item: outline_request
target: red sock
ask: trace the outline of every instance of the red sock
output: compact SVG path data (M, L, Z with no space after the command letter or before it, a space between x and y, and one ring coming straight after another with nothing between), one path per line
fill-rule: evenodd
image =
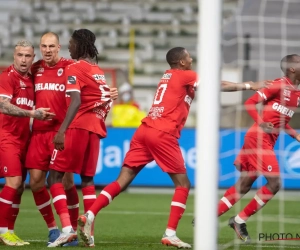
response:
M219 202L218 207L218 216L219 216L223 214L229 210L236 202L240 200L241 196L240 195L236 190L235 186L232 186L226 191L224 195Z
M66 196L63 185L62 183L56 183L50 187L50 191L52 196L54 206L58 215L59 215L62 226L62 228L69 227L71 227L70 215L69 214L67 206Z
M103 208L107 206L114 198L115 197L121 192L121 188L118 182L116 180L105 187L100 193L96 200L93 204L89 209L91 211L92 211L95 216L96 216L99 211Z
M186 202L188 197L189 191L189 189L182 187L177 187L175 190L174 196L173 196L171 204L171 208L168 223L167 228L172 230L176 231L179 221L181 218L186 208Z
M79 199L77 191L75 184L71 189L65 190L66 195L67 199L68 212L69 212L71 222L72 226L75 231L77 230L77 220L79 216Z
M0 194L0 209L1 213L0 220L0 227L4 228L8 228L8 224L9 214L12 207L13 202L17 193L17 190L5 185L2 190Z
M48 192L46 187L45 186L40 190L35 192L31 192L33 193L34 200L37 207L44 219L46 223L48 228L55 228L57 227L52 209L51 204L51 198L49 192Z
M12 206L9 212L8 221L8 229L12 231L14 230L14 227L16 219L19 213L19 209L21 201L21 195L17 193L16 192L15 198L14 198Z
M248 204L244 209L243 211L238 214L239 217L245 221L252 215L254 214L262 208L267 202L273 198L274 194L265 186L264 186L260 189L259 189L254 197Z
M84 207L84 212L86 213L96 200L97 197L96 196L95 186L93 185L91 186L89 186L82 188L83 199ZM91 234L93 237L94 233L94 222L93 222L91 230Z

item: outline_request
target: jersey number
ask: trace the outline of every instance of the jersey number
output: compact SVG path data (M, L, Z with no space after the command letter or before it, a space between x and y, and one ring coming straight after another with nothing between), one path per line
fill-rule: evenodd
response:
M157 104L161 103L164 95L167 88L167 84L161 84L158 88L156 93L155 96L153 104Z

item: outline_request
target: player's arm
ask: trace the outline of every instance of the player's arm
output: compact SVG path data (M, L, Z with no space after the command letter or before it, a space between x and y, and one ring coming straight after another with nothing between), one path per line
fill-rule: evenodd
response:
M272 83L272 81L260 81L256 82L248 81L250 82L237 83L226 81L221 81L221 91L224 92L230 92L246 90L251 90L256 91L262 88L270 86Z
M285 127L285 132L293 138L297 140L298 141L300 141L300 134L298 134L296 130L292 128L289 124L286 124Z
M276 90L268 90L264 89L266 91L259 91L252 96L248 99L246 101L244 105L245 105L245 108L248 113L252 118L265 132L270 133L272 132L274 125L270 122L265 122L261 116L260 115L256 107L257 104L263 102L264 102L272 98L274 91L276 92Z
M60 151L64 149L64 136L67 129L75 117L81 104L81 99L80 92L78 91L72 91L67 93L70 95L71 100L70 105L67 111L66 116L57 133L55 136L53 141L55 145L55 148Z
M55 115L54 113L48 112L47 111L51 110L48 108L41 108L34 110L27 110L17 107L17 106L10 103L11 98L4 96L0 96L0 109L1 113L12 116L21 117L29 117L41 120L45 120L52 119Z
M113 87L109 87L110 89L110 99L112 100L116 100L118 97L118 89Z

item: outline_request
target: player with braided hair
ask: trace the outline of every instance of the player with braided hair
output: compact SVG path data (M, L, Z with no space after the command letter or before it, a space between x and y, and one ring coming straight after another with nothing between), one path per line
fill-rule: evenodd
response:
M70 221L62 180L63 176L65 172L80 174L82 182L81 184L83 196L84 210L87 211L96 199L95 189L93 180L96 170L99 152L100 139L106 137L106 131L105 120L112 104L112 100L117 98L117 93L113 94L112 90L106 83L104 73L94 61L97 57L98 52L94 44L96 39L95 35L90 31L86 29L81 29L73 32L69 44L69 50L71 58L78 61L66 67L66 92L71 99L66 116L53 140L55 147L53 154L48 182L56 211L60 218L62 225L62 233L56 241L49 245L49 247L56 247L64 244L77 238ZM56 156L64 149L64 154L68 156L63 164ZM93 236L87 245L88 246L94 246Z

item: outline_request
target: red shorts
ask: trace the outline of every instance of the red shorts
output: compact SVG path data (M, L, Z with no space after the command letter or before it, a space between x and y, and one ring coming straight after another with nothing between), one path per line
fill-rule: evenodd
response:
M0 147L0 176L1 178L18 176L22 176L25 181L26 177L27 172L25 167L24 167L27 148L27 145L21 146L8 141L4 142L2 140Z
M26 165L25 163L26 168L31 169L36 169L44 171L48 171L49 169L50 163L54 148L53 139L57 132L55 131L35 131L32 135L27 154L26 159ZM61 151L57 156L59 158L65 159L66 155L65 151Z
M241 171L254 172L258 172L264 175L280 175L280 170L279 165L275 154L273 149L273 145L267 142L263 141L259 144L257 138L251 137L246 136L245 139L244 144L235 161L234 164L240 172Z
M96 172L97 165L99 153L100 143L100 137L99 135L89 131L81 129L67 129L65 136L65 147L63 151L58 151L54 149L53 152L50 164L50 169L62 172L71 172L79 174L86 176L94 176ZM65 157L59 157L63 153Z
M136 168L140 169L150 162L155 160L159 167L165 172L170 173L185 174L186 170L184 162L177 138L167 133L153 128L146 125L147 124L142 124L136 131L132 139L130 144L130 148L126 155L124 160L123 165L130 168Z

